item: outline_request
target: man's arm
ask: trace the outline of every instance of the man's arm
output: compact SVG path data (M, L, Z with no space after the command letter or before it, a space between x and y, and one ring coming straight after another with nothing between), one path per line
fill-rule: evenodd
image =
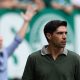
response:
M30 4L27 8L27 10L25 14L21 13L22 18L23 16L24 21L23 25L19 32L16 34L20 35L21 38L25 38L24 37L26 33L27 28L29 23L36 11L36 8L33 8Z
M25 36L28 25L28 24L35 13L35 9L31 6L30 5L27 9L26 13L25 14L21 14L24 20L24 21L23 25L19 31L20 32L17 32L16 36L12 43L6 48L6 51L8 54L9 57L18 46L20 44L24 37Z
M75 72L75 77L76 79L74 80L80 80L80 55L78 55L77 57L77 61L76 64L77 62Z
M35 70L35 62L34 58L29 55L29 57L28 57L26 65L23 73L22 78L21 80L35 80L34 76L35 78L34 74Z

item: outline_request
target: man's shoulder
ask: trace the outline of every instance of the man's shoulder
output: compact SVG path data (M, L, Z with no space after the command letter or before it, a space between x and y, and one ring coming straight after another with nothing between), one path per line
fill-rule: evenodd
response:
M73 51L69 50L68 49L68 54L72 55L76 55L77 53Z
M80 57L80 55L77 53L73 51L69 50L68 51L68 56L69 56L75 59L79 59Z
M39 50L30 54L31 57L36 57L41 55L41 50Z

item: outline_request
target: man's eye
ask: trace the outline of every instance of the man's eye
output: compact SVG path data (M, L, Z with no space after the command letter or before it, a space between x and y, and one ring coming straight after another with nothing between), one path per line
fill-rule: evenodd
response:
M57 34L63 34L63 32L57 32Z
M65 32L58 32L55 34L67 34L67 32L63 33Z

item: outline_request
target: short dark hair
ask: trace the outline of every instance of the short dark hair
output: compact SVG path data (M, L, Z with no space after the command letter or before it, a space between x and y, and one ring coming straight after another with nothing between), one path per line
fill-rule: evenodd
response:
M54 20L49 22L45 25L44 30L44 34L49 33L53 33L55 30L56 32L56 30L59 26L63 26L67 27L67 22L65 21L58 20Z
M44 34L48 42L48 39L46 35L46 33L50 33L51 34L56 31L57 28L61 26L63 26L67 27L67 22L65 21L57 20L53 20L49 22L45 25L44 30Z

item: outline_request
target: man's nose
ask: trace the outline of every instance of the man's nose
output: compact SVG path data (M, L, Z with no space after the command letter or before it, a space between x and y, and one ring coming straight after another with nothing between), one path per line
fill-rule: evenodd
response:
M66 39L67 36L64 32L62 38L65 39Z

